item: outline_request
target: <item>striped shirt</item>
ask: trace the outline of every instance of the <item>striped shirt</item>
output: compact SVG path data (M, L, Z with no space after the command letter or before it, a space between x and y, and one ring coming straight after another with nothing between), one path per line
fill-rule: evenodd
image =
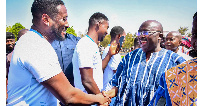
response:
M149 104L150 100L154 95L154 93L158 87L161 74L172 67L173 67L185 61L185 59L177 54L169 50L163 49L161 51L152 53L148 61L146 63L146 53L141 50L143 49L139 48L127 54L121 61L117 69L117 71L110 82L109 83L110 86L114 86L118 88L118 91L116 99L114 103L114 106L136 106L140 105L141 106L145 106Z

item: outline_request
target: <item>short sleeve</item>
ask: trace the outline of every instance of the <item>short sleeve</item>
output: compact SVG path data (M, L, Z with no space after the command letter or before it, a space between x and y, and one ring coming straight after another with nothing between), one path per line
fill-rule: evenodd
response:
M115 54L117 55L112 56L111 60L108 62L108 64L112 70L116 70L121 60L121 58L120 54Z
M114 74L113 78L111 80L109 83L112 86L118 87L119 85L118 85L118 81L121 74L122 74L122 71L123 71L123 60L119 63L116 73ZM124 59L124 58L123 58Z
M76 49L77 49L77 54L78 58L77 56L78 60L79 68L87 67L94 68L93 62L95 59L96 58L95 55L97 55L98 52L94 50L96 50L92 45L88 45L91 43L86 44L85 42L84 46L82 43L82 45L78 45Z
M48 42L42 38L43 39L38 39L38 41L34 41L37 43L30 45L28 45L30 46L25 48L27 49L22 49L21 54L20 53L21 57L22 58L18 59L18 63L23 63L26 69L27 68L29 70L36 79L38 82L42 82L49 79L53 77L61 72L62 72L62 70L59 63L57 55L55 51L49 42Z

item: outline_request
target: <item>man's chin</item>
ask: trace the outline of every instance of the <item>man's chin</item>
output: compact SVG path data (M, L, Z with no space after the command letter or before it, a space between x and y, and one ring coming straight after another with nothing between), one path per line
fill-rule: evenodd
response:
M141 47L144 52L147 52L148 50L149 49L145 47Z

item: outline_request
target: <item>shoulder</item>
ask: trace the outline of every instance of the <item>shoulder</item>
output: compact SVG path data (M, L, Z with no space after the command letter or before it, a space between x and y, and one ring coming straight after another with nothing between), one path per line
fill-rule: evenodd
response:
M170 50L164 49L163 48L163 53L164 51L166 56L170 56L172 59L179 58L183 58L183 57L176 53Z
M135 49L135 50L128 53L128 54L124 57L128 59L129 58L141 55L143 52L141 48L137 48L139 49Z
M66 37L66 39L70 39L74 41L78 41L82 38L78 37L77 37L72 34L67 34Z
M77 44L77 48L91 49L92 48L98 48L97 44L91 40L91 39L87 37L84 37L80 39Z
M18 41L16 45L15 52L15 53L18 52L21 54L25 54L29 55L27 54L37 55L41 54L42 55L47 54L45 55L50 54L53 52L54 53L55 51L51 45L47 40L36 33L32 31L27 31L27 33L22 36Z
M91 40L86 37L83 37L83 38L79 40L77 45L88 44L91 42L88 40Z
M184 58L185 60L189 60L193 58L192 57L186 54L179 51L176 53L178 54Z
M171 68L167 71L165 72L167 73L172 71L173 70L177 71L174 69L178 68L179 69L190 68L186 66L188 65L190 66L194 65L197 65L197 58L193 58L195 59L191 59L184 62L176 66Z

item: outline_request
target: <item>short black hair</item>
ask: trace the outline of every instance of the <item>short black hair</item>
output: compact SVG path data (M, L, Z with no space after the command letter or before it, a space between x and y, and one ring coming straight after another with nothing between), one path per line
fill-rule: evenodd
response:
M124 30L121 26L115 26L111 29L110 36L111 34L111 38L115 38L117 36L115 35L122 34L123 34Z
M95 25L96 23L100 21L105 21L103 20L108 21L108 19L103 13L97 12L95 13L90 17L89 22L89 26Z
M14 34L10 32L6 32L6 39L15 39L15 35Z
M58 13L58 11L57 6L60 5L64 5L64 2L61 0L34 0L33 4L32 5L31 10L33 18L34 19L40 19L42 15L42 14L46 14L50 16L50 18L53 18L51 19L55 18L55 17Z

